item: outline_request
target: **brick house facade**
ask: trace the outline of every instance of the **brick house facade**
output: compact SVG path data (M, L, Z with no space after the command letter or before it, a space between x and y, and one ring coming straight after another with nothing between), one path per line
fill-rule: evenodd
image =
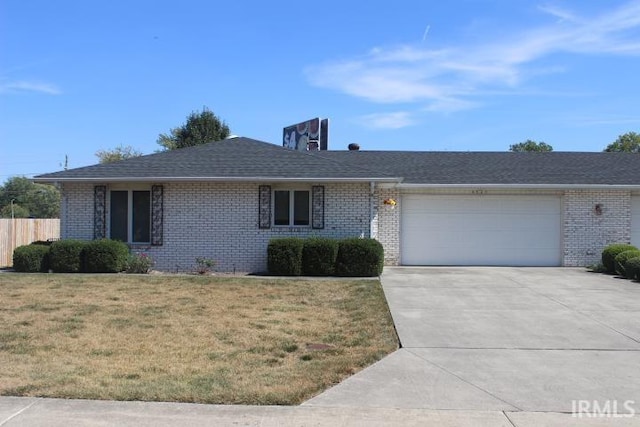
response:
M61 188L61 237L89 240L118 234L111 227L126 226L133 233L135 195L148 210L140 225L147 230L143 242L127 239L133 251L149 253L155 261L157 269L169 271L193 271L197 257L214 259L220 272L261 272L266 270L266 251L269 240L278 237L374 237L385 247L385 265L403 265L403 200L417 195L494 200L529 200L529 207L537 195L557 200L558 233L555 237L559 256L556 265L585 266L599 261L601 250L610 243L627 242L640 235L639 213L640 202L640 164L633 153L513 153L299 152L244 138L135 158L112 164L98 165L38 176L35 181L56 183ZM309 219L301 225L277 224L276 197L289 197L293 217L299 201L294 201L294 193L303 195L303 214ZM114 222L114 195L129 199L129 210ZM396 202L395 206L383 203L390 198Z
M168 271L192 271L197 257L215 259L219 271L234 272L258 272L266 270L266 249L270 239L278 237L303 237L316 236L336 238L349 237L373 237L381 242L385 250L385 265L401 265L400 242L400 229L402 202L402 191L396 188L375 187L372 195L370 184L325 183L325 228L318 230L302 227L275 227L260 229L258 225L258 207L257 194L260 183L184 183L164 184L164 244L160 246L140 244L132 245L133 251L146 253L152 256L158 269ZM630 241L631 219L631 191L571 190L558 193L562 200L562 266L584 266L598 262L603 248L610 243ZM95 183L65 183L62 187L63 199L61 207L61 237L88 240L93 238L93 211L87 207L93 205ZM441 190L432 194L464 194L465 190L449 191ZM398 203L394 208L383 204L385 199L395 199ZM602 211L598 216L592 209L600 204ZM495 191L490 194L515 194L511 192ZM107 188L124 188L121 183ZM517 194L528 194L525 190Z

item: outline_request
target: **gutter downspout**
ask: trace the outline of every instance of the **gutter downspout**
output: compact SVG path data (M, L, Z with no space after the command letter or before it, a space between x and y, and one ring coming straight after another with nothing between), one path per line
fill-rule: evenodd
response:
M376 213L375 193L376 187L376 183L372 181L370 184L369 205L370 209L369 228L369 238L377 238L378 231L378 227Z

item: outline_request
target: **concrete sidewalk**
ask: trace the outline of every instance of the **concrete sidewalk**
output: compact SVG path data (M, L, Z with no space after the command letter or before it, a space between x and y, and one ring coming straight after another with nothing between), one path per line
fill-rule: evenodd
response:
M351 426L376 427L397 426L410 427L414 426L461 427L524 427L619 426L623 427L640 426L640 418L577 418L569 414L522 412L480 411L445 411L416 409L370 408L344 408L300 406L296 407L207 405L167 403L98 401L4 397L0 397L0 427L66 427L119 426L123 427L204 426L235 426L285 427L302 426Z

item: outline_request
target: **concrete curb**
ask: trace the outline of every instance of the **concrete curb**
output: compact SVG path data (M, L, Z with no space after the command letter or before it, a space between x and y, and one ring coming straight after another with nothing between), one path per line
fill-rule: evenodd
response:
M146 402L131 402L72 400L40 398L0 397L0 426L5 427L19 426L23 427L112 426L259 426L263 427L316 426L362 426L372 427L395 426L439 426L522 427L545 426L551 427L572 426L640 426L640 417L575 417L570 414L554 413L444 410L381 408L348 408L295 406L236 406Z

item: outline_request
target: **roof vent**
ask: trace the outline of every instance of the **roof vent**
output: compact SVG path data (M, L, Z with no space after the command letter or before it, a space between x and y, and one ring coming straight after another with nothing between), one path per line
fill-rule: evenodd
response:
M239 138L239 136L234 134L231 134L224 139L232 139Z
M350 143L348 146L348 150L351 151L358 151L360 148L359 144L355 143Z

